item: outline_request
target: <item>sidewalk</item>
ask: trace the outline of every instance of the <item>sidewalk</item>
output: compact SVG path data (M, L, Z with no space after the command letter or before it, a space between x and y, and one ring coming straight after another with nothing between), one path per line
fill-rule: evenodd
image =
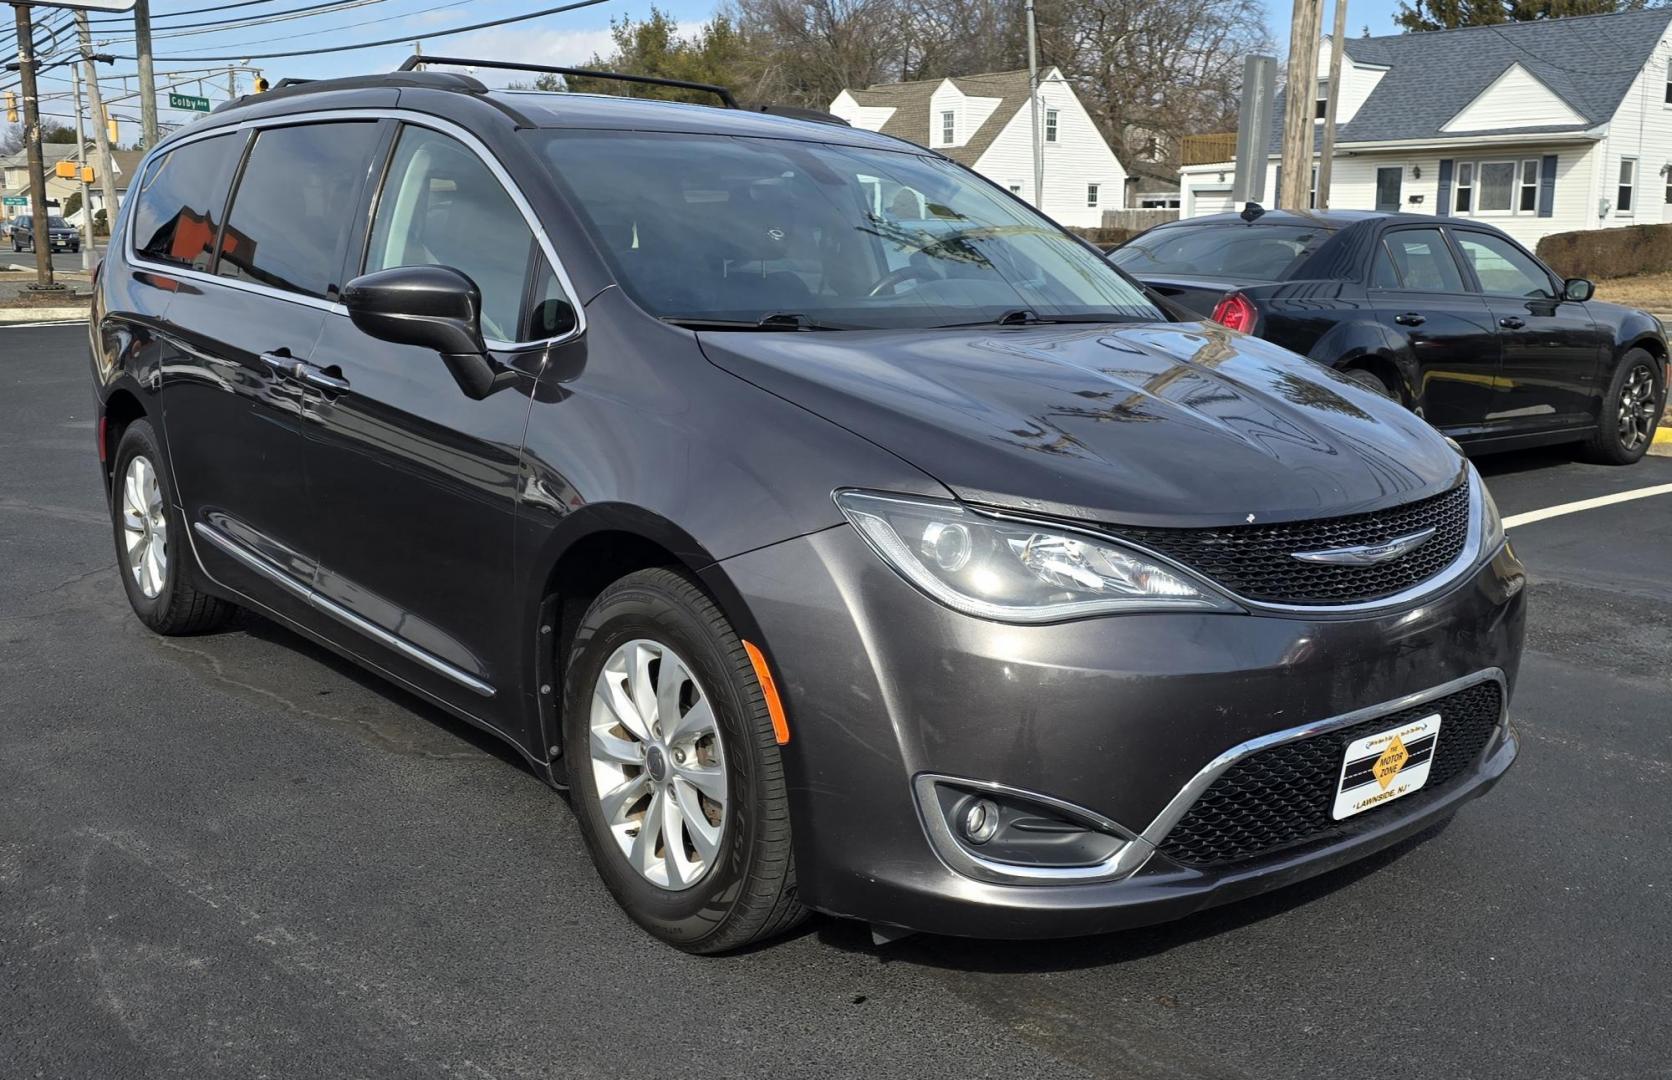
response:
M55 273L55 282L66 286L68 292L48 298L37 298L28 287L37 281L35 267L0 261L0 325L22 323L86 319L88 311L90 275L82 271L61 271Z

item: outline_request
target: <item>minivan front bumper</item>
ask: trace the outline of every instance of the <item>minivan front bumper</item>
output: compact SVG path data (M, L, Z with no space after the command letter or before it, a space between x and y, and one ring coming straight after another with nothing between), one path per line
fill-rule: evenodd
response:
M1113 930L1166 920L1322 873L1420 832L1484 791L1511 765L1519 744L1506 716L1522 646L1525 572L1507 545L1444 592L1404 608L1353 617L1285 614L1147 613L1024 627L966 617L937 604L902 580L846 525L734 557L718 567L749 606L784 696L792 737L786 752L801 897L818 910L916 930L984 937L1051 937ZM1446 782L1363 813L1317 839L1253 857L1204 865L1169 858L1163 840L1210 774L1251 749L1371 719L1486 681L1499 685L1502 705L1482 750ZM927 800L931 776L1041 796L1132 837L1117 872L1084 878L1003 880L966 863Z

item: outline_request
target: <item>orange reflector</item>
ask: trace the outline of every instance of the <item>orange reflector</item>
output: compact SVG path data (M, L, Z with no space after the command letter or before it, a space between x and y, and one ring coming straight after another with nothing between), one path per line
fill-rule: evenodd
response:
M776 740L779 745L786 745L790 740L790 733L782 704L772 675L762 651L750 642L745 639L742 643L748 655L762 690L769 712Z

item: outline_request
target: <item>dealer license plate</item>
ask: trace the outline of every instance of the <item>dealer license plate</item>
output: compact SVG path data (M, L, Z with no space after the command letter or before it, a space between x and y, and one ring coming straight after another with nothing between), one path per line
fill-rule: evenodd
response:
M1344 819L1420 790L1427 782L1441 726L1441 716L1436 713L1354 741L1346 749L1332 814L1335 820Z

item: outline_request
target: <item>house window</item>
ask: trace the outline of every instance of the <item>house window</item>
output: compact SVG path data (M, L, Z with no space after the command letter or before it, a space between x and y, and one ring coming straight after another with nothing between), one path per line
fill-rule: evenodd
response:
M1087 208L1094 208L1098 206L1100 184L1092 183L1087 185Z
M1664 200L1667 205L1672 205L1672 162L1668 162L1663 171L1663 175L1666 179L1665 193Z
M1317 90L1315 104L1315 119L1321 120L1326 118L1329 93L1329 80L1322 79L1317 82Z
M1521 164L1521 180L1518 199L1517 213L1536 213L1539 176L1539 161L1535 159L1526 159Z
M1022 189L1020 184L1016 183L1012 183L1008 187L1009 192L1014 195L1020 195Z
M1313 165L1311 172L1308 200L1308 207L1315 210L1317 206L1317 193L1318 167Z
M1161 155L1160 150L1160 142L1158 136L1154 135L1147 136L1143 153L1144 160L1154 161L1158 161Z
M1616 205L1617 214L1632 214L1636 166L1636 158L1621 158Z
M1512 211L1517 167L1517 162L1484 162L1479 165L1479 191L1477 199L1477 213L1507 213Z
M1664 99L1667 104L1672 104L1672 60L1669 60L1664 91Z
M941 122L941 141L943 145L951 145L955 140L955 113L951 111L943 111L940 116Z
M1058 141L1058 109L1047 109L1045 115L1045 127L1044 140L1049 143L1054 143Z
M1473 163L1458 163L1454 211L1463 215L1472 212L1474 172Z

